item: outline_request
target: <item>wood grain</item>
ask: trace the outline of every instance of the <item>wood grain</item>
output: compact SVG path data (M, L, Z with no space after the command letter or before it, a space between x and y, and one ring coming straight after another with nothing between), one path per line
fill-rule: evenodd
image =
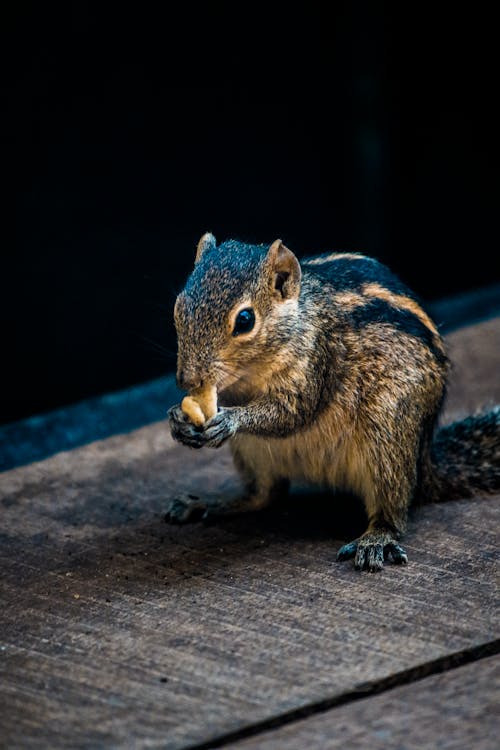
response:
M172 443L164 422L74 450L0 475L1 531L0 564L0 736L5 747L41 748L143 747L186 748L312 702L349 691L362 684L498 637L498 533L500 517L498 498L480 498L423 508L414 519L405 541L411 561L404 570L388 565L380 575L357 574L350 564L335 564L335 552L341 541L363 529L363 514L349 500L298 492L289 504L266 512L207 525L172 527L163 522L167 499L185 492L206 497L239 491L227 450L194 452ZM476 381L488 377L476 360ZM453 346L461 347L458 331Z
M497 750L500 727L500 657L495 656L382 694L351 703L259 735L252 738L225 745L228 750L301 750L305 748L327 750L345 749L354 750L387 750L394 748L409 750L422 750L427 747L447 750Z

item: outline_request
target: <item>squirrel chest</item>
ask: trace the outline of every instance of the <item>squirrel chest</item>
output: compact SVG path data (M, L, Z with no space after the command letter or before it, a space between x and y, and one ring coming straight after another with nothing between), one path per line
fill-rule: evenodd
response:
M371 481L368 458L365 454L366 443L353 425L335 425L336 416L331 409L326 409L311 426L285 438L261 437L243 433L235 435L231 442L235 450L243 453L253 472L260 473L264 470L278 477L346 490L363 495Z

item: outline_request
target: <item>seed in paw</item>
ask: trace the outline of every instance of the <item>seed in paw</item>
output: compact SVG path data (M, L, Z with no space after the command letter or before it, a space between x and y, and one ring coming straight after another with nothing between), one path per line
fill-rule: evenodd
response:
M181 408L188 418L195 426L200 427L207 421L217 413L217 391L215 386L209 385L192 390L181 402Z

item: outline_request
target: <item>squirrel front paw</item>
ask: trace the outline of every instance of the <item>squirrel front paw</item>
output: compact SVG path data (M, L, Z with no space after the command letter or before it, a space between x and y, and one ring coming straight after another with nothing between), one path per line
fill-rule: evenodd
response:
M217 448L237 432L237 422L234 409L221 407L215 415L201 426L196 427L189 421L186 415L182 410L180 405L176 405L169 410L168 414L172 436L176 440L192 448L211 447Z
M195 426L181 408L180 404L170 408L168 412L169 423L173 439L191 447L197 448L201 447L199 440L199 436L201 428Z
M354 565L357 570L361 570L366 569L371 572L379 572L383 567L384 561L390 556L395 564L406 564L408 560L406 552L387 532L377 531L367 532L359 538L341 547L337 554L337 561L343 561L354 557Z
M168 506L164 517L166 522L172 524L181 524L190 522L194 522L207 519L208 513L208 508L206 502L196 496L189 494L183 497L176 497L171 500Z

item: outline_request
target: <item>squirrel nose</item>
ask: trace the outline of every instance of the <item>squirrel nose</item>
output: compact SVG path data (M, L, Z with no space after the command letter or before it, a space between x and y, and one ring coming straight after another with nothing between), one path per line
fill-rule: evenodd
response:
M202 381L200 377L194 373L182 369L177 372L177 383L178 387L182 390L190 391L196 388L198 388L202 385Z

